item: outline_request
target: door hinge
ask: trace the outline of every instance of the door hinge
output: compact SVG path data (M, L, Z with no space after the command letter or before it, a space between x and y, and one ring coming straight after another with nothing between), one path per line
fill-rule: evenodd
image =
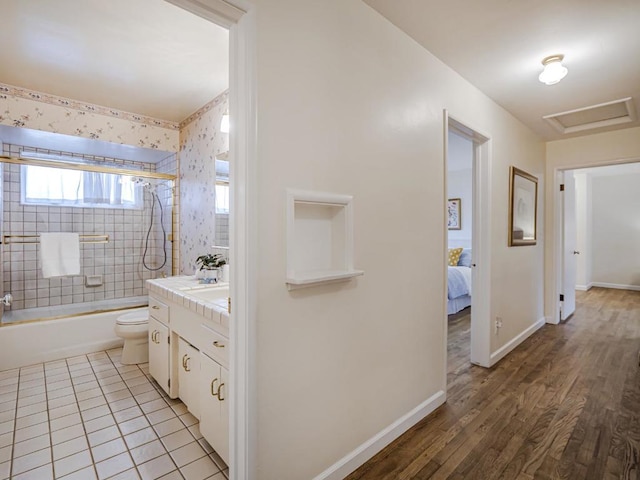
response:
M560 191L564 191L565 189L565 184L560 184Z
M560 301L564 301L564 296L565 295L561 294L559 295Z

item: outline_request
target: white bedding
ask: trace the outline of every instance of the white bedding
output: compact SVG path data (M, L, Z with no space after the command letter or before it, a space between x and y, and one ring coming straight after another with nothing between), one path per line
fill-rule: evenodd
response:
M457 272L462 278L466 291L460 293L466 294L470 296L472 295L471 268L462 266L456 266L454 267L448 266L449 271L453 270ZM451 279L450 279L448 287L450 290L454 287L451 283ZM449 295L454 298L462 295Z
M449 271L456 270L459 275L462 279L465 286L468 291L468 294L459 296L448 300L447 307L447 314L450 315L458 312L471 305L471 294L472 290L471 273L471 268L467 267L455 266L457 267L448 267ZM452 288L449 284L447 288Z

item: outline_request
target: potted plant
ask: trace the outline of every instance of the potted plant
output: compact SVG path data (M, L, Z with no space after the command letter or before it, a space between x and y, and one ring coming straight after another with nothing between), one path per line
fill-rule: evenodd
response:
M222 266L226 264L226 261L221 254L208 254L197 257L196 262L197 265L200 265L200 270L203 271L203 276L206 281L216 281L219 276L218 271Z

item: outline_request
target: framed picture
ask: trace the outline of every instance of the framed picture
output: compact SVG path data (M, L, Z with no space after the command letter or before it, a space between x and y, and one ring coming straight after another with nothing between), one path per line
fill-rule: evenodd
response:
M509 216L509 246L519 246L536 245L537 235L537 185L538 181L536 177L515 167L510 166L510 193Z
M447 207L448 221L448 230L461 230L461 198L455 198L453 199L448 199Z

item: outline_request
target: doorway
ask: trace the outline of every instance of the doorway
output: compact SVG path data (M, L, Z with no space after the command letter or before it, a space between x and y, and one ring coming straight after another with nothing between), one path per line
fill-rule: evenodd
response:
M254 362L256 318L254 302L255 294L255 280L256 196L255 177L257 169L256 152L257 139L256 122L257 103L256 54L257 49L255 8L249 0L166 0L192 13L228 29L230 48L229 109L230 115L229 168L230 206L234 214L229 218L230 276L230 295L232 299L230 326L229 439L230 479L256 478L257 472L255 393L256 389L256 367Z
M555 245L558 306L553 324L568 320L576 308L576 290L587 291L594 287L630 290L640 290L640 277L637 272L637 265L630 259L637 258L639 236L629 219L634 218L640 205L640 194L637 189L637 183L640 179L640 161L620 164L602 164L585 168L559 169L555 172L555 193L556 241Z
M473 179L474 149L473 140L457 133L454 129L449 128L447 150L447 232L448 236L447 277L447 311L448 321L447 333L448 339L449 387L454 388L456 372L465 371L470 359L472 305L472 283L471 274L473 258L472 240L473 222Z
M468 260L463 259L463 264L469 264L470 284L468 330L469 345L467 361L485 367L490 367L490 276L490 231L491 227L490 202L491 181L490 172L490 141L489 137L453 118L445 110L445 185L447 212L447 225L445 241L447 245L446 255L447 261L445 312L456 310L455 300L456 294L449 294L449 247L456 247L468 254ZM448 172L449 163L454 165L460 152L467 158L462 165L469 167L468 180L461 180L464 174ZM459 211L462 216L454 226L460 230L448 230L451 226L449 215L450 207L457 208L455 199L460 200ZM461 188L471 203L470 208L464 209L463 195L451 197L455 188ZM449 328L449 315L445 314L445 333ZM446 334L445 355L449 339ZM449 368L448 357L445 363L447 372ZM450 192L449 179L453 180ZM456 316L451 319L456 322ZM453 302L449 297L454 297Z

